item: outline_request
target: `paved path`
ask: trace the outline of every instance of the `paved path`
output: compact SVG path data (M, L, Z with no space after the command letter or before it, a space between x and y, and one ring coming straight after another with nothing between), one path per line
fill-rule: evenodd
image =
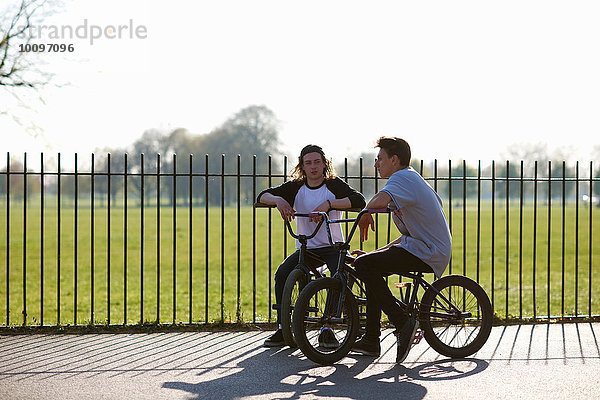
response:
M486 345L470 359L453 361L443 358L429 348L425 341L414 347L403 365L394 365L395 352L393 336L389 330L384 332L383 351L381 358L347 357L334 366L321 367L308 360L297 350L261 348L261 344L270 332L204 332L137 334L36 335L0 336L0 399L207 399L258 398L305 399L325 397L343 399L585 399L598 398L600 391L600 324L581 323L560 325L531 325L495 327Z

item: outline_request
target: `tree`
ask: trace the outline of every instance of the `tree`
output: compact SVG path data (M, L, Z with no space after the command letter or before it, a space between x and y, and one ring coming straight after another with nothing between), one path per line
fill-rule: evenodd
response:
M370 178L374 177L376 172L374 166L374 161L376 156L374 151L364 151L358 156L346 161L339 160L335 160L334 164L337 175L343 178L348 178L348 182L351 186L356 188L360 191L368 198L372 197L375 193L375 181ZM362 177L370 177L367 179L362 179Z
M23 200L26 193L27 195L27 201L35 194L41 191L40 181L40 176L33 174L27 176L27 189L25 192L25 171L23 163L20 161L14 160L10 162L9 168L5 167L0 171L0 193L4 198L10 187L10 195L18 200ZM27 167L27 172L32 172L31 168Z
M31 28L45 17L49 16L58 5L59 0L13 0L11 5L3 6L0 10L0 105L0 116L7 116L13 119L15 123L25 128L29 134L36 137L42 135L42 131L32 119L31 114L37 105L42 105L44 101L39 89L49 83L55 76L44 67L45 61L45 54L32 51L21 51L32 42Z
M145 177L144 180L144 196L147 203L154 198L158 187L158 178L150 177L146 177L146 174L156 174L158 170L158 155L160 154L161 171L164 164L170 165L171 158L166 155L172 151L172 144L169 136L165 135L162 131L155 129L144 130L144 134L134 142L131 149L131 157L128 161L128 172L141 173L143 168ZM131 187L140 195L139 202L145 201L141 197L142 182L141 178L131 180ZM144 164L142 168L142 153L144 156Z
M48 0L21 0L20 5L1 13L5 16L0 20L0 86L34 88L47 84L51 76L38 68L35 58L35 52L20 51L20 45L24 46L30 43L31 37L28 32L34 22L34 18L40 14L42 9L46 6Z
M598 161L596 161L593 165L594 170L593 175L594 182L592 184L592 189L589 195L592 202L595 196L596 198L596 205L600 208L600 166ZM594 160L600 160L600 145L595 145L592 154Z
M196 136L183 128L177 128L167 134L155 129L148 130L127 149L131 155L127 158L128 191L141 196L141 154L144 154L144 196L146 202L153 201L157 192L157 154L160 154L160 180L161 196L169 196L170 206L176 201L188 205L191 186L193 201L203 204L207 201L213 204L220 204L222 195L226 204L231 204L238 198L236 181L240 179L240 198L247 204L253 202L256 187L266 187L268 179L263 177L256 179L253 174L265 174L269 171L275 175L282 169L279 163L272 163L268 155L279 155L279 123L273 112L265 106L252 105L239 111L210 133ZM102 153L111 152L111 174L124 174L124 149L102 149ZM118 192L123 190L123 179L112 178L111 183L111 196L114 201ZM98 158L97 171L107 171L107 160ZM107 184L106 178L101 176L97 181L97 187L102 187L105 193ZM208 196L206 192L206 173L212 175L208 180ZM174 180L171 175L175 169L177 176ZM206 164L207 153L209 157L208 171ZM256 156L256 170L254 170L254 156ZM221 188L222 184L226 187L223 194ZM220 178L221 173L225 175L222 182ZM240 163L238 176L238 153ZM193 157L190 166L190 153Z
M506 199L507 195L512 200L518 199L521 196L520 181L515 179L520 177L520 162L512 162L508 161L506 162L500 162L496 163L496 171L495 175L496 181L496 190L495 194L497 199Z
M117 203L117 195L123 190L124 184L123 176L125 171L125 159L126 149L107 149L97 151L96 153L104 153L96 159L95 171L98 174L95 179L95 192L109 195L113 204ZM128 157L128 170L130 169L129 164L130 160ZM108 173L110 169L110 181Z
M450 176L452 179L451 184L445 185L444 191L447 193L450 200L450 194L452 194L451 200L456 204L460 204L468 198L472 198L476 196L478 191L477 182L472 180L468 180L467 178L477 176L477 171L474 167L470 166L463 160L453 164Z
M214 174L224 173L231 175L225 181L225 193L221 193L220 180L211 180L208 199L213 204L218 204L223 195L226 202L232 202L237 196L236 191L237 177L231 176L238 173L238 153L240 157L240 174L251 174L254 167L254 154L257 159L257 171L266 171L268 167L268 156L279 154L279 122L272 110L265 106L251 105L241 110L230 118L222 125L203 137L199 144L198 154L210 154L209 167L209 173ZM247 203L253 203L254 188L252 180L240 178L240 197ZM256 183L261 187L266 186L264 179ZM276 173L280 169L276 167L272 172Z
M279 152L279 140L278 136L279 122L272 110L263 105L251 105L239 111L232 117L227 120L219 130L226 140L229 139L227 148L229 149L228 153L233 154L273 154Z
M190 154L193 155L198 147L198 143L202 141L202 136L192 135L187 129L181 128L177 128L169 133L164 139L164 144L163 148L165 157L161 159L162 168L165 173L173 173L174 170L177 175L175 179L171 176L164 177L160 184L165 187L169 197L171 205L181 199L185 205L189 205L189 184L191 171L189 166Z

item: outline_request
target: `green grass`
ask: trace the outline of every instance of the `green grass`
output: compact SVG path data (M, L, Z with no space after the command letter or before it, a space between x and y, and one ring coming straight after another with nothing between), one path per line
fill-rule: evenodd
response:
M206 208L194 206L191 217L187 206L176 209L176 230L173 234L173 207L160 207L160 240L158 240L157 207L146 206L143 216L144 230L142 235L142 213L138 204L130 204L127 214L127 242L125 246L125 220L122 205L113 205L110 215L110 233L108 227L108 213L105 207L95 207L93 233L90 204L81 203L77 215L77 237L75 233L75 212L71 205L62 207L60 233L56 203L46 201L43 220L43 236L40 203L28 202L25 231L23 203L11 200L10 206L9 255L7 259L7 223L5 199L0 206L0 325L19 325L90 324L115 324L149 322L174 323L223 321L228 322L257 322L273 320L274 314L270 309L274 271L285 255L294 250L294 241L286 237L278 212L265 209L241 208L238 228L238 208L209 208L208 213L208 249L206 245ZM521 225L518 204L510 205L507 242L506 206L498 202L493 220L490 207L481 209L478 253L477 210L469 205L465 212L462 206L447 210L453 233L453 260L447 272L464 273L480 282L493 300L495 312L501 317L599 315L600 300L596 297L598 282L592 281L592 295L590 308L589 279L597 273L600 256L600 210L593 209L592 257L590 261L590 243L589 208L580 208L578 217L573 206L565 207L564 225L561 205L552 207L548 226L548 207L539 205L537 215L537 234L533 236L534 220L532 205L524 207ZM396 236L396 227L388 224L387 216L379 216L377 246ZM372 237L363 247L368 250L374 249L376 242ZM60 235L60 268L59 274L58 239ZM359 246L358 238L354 238L353 249ZM156 260L160 250L160 264Z

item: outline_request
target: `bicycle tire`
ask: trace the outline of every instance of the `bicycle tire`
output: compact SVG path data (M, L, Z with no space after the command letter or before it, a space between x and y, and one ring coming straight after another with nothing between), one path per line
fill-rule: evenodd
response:
M426 341L434 350L443 355L452 358L464 358L476 353L486 342L490 334L493 321L493 311L489 298L483 288L477 283L471 279L461 275L450 275L441 278L433 283L431 288L427 289L422 297L419 312L420 325L423 330ZM455 307L454 312L449 305L448 301Z
M349 352L356 339L359 327L358 312L358 306L350 290L346 292L341 318L337 318L331 310L338 307L332 306L331 299L339 298L342 287L341 281L334 278L324 277L311 282L302 290L294 308L292 328L297 345L306 357L315 362L322 365L330 365L344 358ZM320 346L318 338L322 327L331 328L338 342L338 346L334 348L325 348Z
M291 326L292 319L293 307L297 299L300 292L303 288L308 283L309 279L305 272L298 268L296 268L289 274L284 287L282 298L280 311L283 337L286 345L290 347L297 347L294 338Z

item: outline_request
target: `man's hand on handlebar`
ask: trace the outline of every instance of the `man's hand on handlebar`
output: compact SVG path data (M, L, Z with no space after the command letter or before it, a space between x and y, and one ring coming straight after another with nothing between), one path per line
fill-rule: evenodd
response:
M314 209L312 213L324 212L327 213L330 209L329 203L330 202L326 201L322 203L318 206L318 207ZM311 216L310 219L312 222L317 223L322 219L322 216L318 214L314 214L314 216Z

